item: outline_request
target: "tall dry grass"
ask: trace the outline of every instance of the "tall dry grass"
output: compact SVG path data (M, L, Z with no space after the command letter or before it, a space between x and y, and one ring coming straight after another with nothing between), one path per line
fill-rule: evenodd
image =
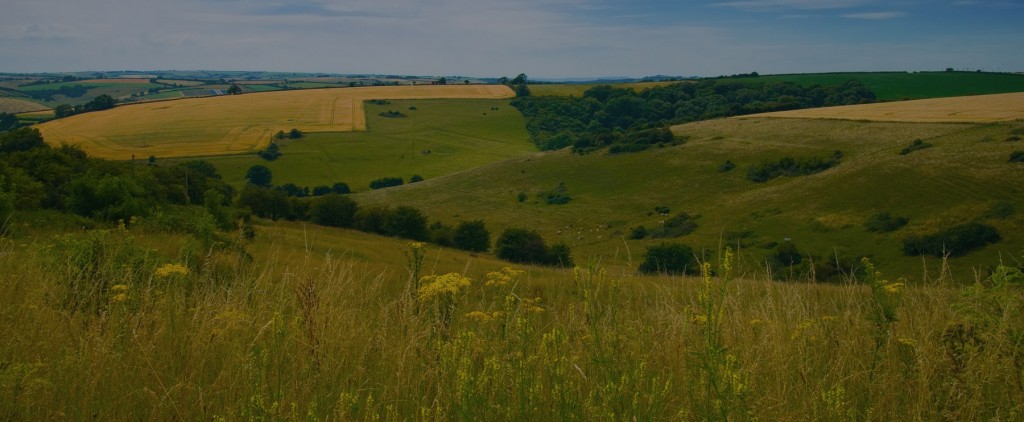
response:
M368 271L346 257L314 257L296 262L276 262L274 254L252 259L236 249L183 247L180 256L168 258L147 252L127 230L98 233L89 241L78 235L36 246L3 239L0 248L3 293L0 299L0 419L7 420L212 420L526 420L749 420L936 420L1019 419L1024 398L1022 294L1018 272L964 289L945 279L912 286L880 276L871 284L820 285L773 282L764 277L729 278L726 259L712 264L702 278L664 278L653 281L608 276L596 263L545 278L501 267L465 286L459 275L419 279L407 271Z

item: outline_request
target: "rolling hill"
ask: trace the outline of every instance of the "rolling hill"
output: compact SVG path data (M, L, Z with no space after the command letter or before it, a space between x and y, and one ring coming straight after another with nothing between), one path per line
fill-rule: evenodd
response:
M700 122L674 127L673 132L688 139L685 144L632 154L610 155L604 152L576 156L567 150L535 154L412 185L356 195L359 202L412 205L428 211L432 218L450 222L482 218L496 231L509 226L535 228L549 241L562 241L572 246L579 260L594 257L606 265L635 266L646 247L666 239L627 240L635 226L656 230L668 217L683 211L694 217L698 227L693 234L673 240L713 250L726 243L740 247L745 271L763 271L764 258L779 244L791 241L802 253L816 260L843 260L868 255L893 271L920 280L923 270L934 271L941 267L940 259L903 256L903 238L927 234L971 221L986 221L1004 234L1002 242L950 261L961 276L1024 251L1024 216L1013 210L1024 210L1020 181L1024 179L1024 166L1007 160L1013 151L1023 149L1017 140L1024 131L1022 121L973 123L922 123L800 118L743 117ZM843 156L836 167L808 176L782 177L763 183L750 182L745 175L752 167L788 156L798 159L830 157L838 150ZM864 222L883 211L908 218L908 225L894 232L879 234L866 231ZM564 205L547 205L540 195L561 185L573 200ZM976 108L976 100L948 99L940 112L947 113L959 104L965 109ZM899 153L918 139L933 146L907 154ZM720 169L727 160L737 167L725 173ZM667 216L654 210L662 207L670 209ZM993 216L996 208L1012 211Z

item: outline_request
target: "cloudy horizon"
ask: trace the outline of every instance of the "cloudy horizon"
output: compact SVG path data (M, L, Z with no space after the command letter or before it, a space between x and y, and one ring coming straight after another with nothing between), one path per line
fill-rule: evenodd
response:
M452 75L492 77L525 73L535 78L604 77L611 76L638 77L654 75L713 76L757 71L761 74L854 71L980 70L1002 72L1024 72L1024 27L1017 22L1024 13L1024 3L996 0L893 1L855 0L730 0L726 1L610 0L438 0L427 3L408 0L304 0L285 2L270 0L184 0L173 2L110 0L36 0L7 5L0 19L0 72L67 72L71 71L203 69L364 74Z

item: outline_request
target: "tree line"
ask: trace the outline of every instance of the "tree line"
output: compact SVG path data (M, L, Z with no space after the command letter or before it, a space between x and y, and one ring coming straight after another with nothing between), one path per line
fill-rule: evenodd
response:
M697 82L685 82L638 91L606 85L596 86L585 91L582 97L548 96L519 96L511 102L526 118L528 131L533 142L540 150L553 150L569 147L580 154L611 146L610 152L631 152L682 141L673 137L667 126L701 120L757 113L827 106L867 103L875 101L875 94L861 82L852 80L836 86L815 85L807 87L786 82L779 83L745 82L721 80L704 80Z
M15 210L53 210L82 217L98 223L121 223L129 225L136 221L145 221L154 226L210 238L218 231L224 232L238 229L249 238L255 233L248 223L252 216L273 219L307 221L324 226L346 228L387 236L422 241L473 252L485 252L491 249L491 235L482 220L461 221L454 226L438 221L431 222L421 210L408 206L361 206L348 196L348 185L338 182L328 189L326 185L313 189L320 196L298 195L291 191L299 188L291 184L272 186L269 171L256 170L247 175L248 183L239 190L226 183L213 165L204 160L188 160L164 164L154 159L145 165L92 158L76 147L65 145L56 148L46 144L38 129L27 127L0 132L0 222L5 221ZM494 245L497 257L511 261L544 265L572 265L570 249L562 243L548 246L535 231L511 228L505 231Z

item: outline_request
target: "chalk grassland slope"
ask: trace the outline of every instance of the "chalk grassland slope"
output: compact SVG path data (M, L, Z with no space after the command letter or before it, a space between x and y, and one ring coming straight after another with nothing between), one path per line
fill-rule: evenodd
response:
M805 86L816 85L827 86L841 84L850 80L857 80L868 86L880 100L900 100L1003 93L1024 91L1024 75L1008 73L964 72L861 72L854 73L787 74L783 75L763 75L758 77L736 78L730 79L743 83L749 82L754 83L789 82Z
M424 86L378 87L289 91L138 104L95 113L87 113L53 121L39 126L47 142L54 144L66 143L79 146L92 156L110 159L126 159L152 156L169 157L223 155L248 152L265 146L276 131L297 128L306 132L334 132L366 129L362 102L369 99L490 98L507 98L514 95L508 87L471 85L467 86Z
M13 114L38 111L49 110L49 107L28 100L16 98L4 97L0 97L0 113L11 113Z
M754 115L760 117L801 118L817 118L903 122L948 122L981 123L1018 120L1024 119L1024 93L1010 93L988 95L930 99L809 109L776 112Z
M496 233L508 226L535 228L550 242L561 241L570 245L581 262L596 256L606 265L636 268L646 247L662 240L627 240L632 227L658 228L666 218L653 210L662 207L696 216L698 230L678 241L713 250L724 244L741 245L741 267L748 271L763 271L764 258L772 246L790 239L803 252L823 259L871 255L893 272L920 277L923 259L902 255L902 238L911 234L929 233L977 218L1002 201L1024 211L1024 190L1016 181L1024 180L1024 166L1006 160L1019 143L1005 140L1024 127L1018 123L984 125L761 118L737 118L693 123L673 128L677 135L689 137L686 144L631 154L613 155L598 153L580 156L564 151L538 154L416 184L356 195L360 202L414 205L429 212L431 218L451 223L480 217ZM748 168L787 156L798 158L829 157L838 149L845 155L839 165L822 173L755 183L745 179ZM987 222L1003 232L1003 242L953 261L957 269L969 273L972 267L997 263L1001 252L1017 257L1024 246L1024 212L1019 211L1010 218ZM910 224L897 232L879 235L865 231L864 222L874 214L887 211L910 219ZM547 205L537 194L555 188L562 183L573 200L566 205ZM935 146L906 156L898 153L918 138ZM726 173L718 170L727 159L738 167ZM939 269L939 262L928 257L929 269ZM525 193L526 201L518 202L519 193Z
M367 190L370 181L384 177L402 177L407 183L414 174L428 179L536 152L527 134L523 117L506 99L443 99L439 100L392 100L387 104L365 103L367 131L319 133L310 133L297 140L286 139L277 141L283 155L274 161L266 161L253 154L205 158L216 166L226 181L237 186L244 184L244 175L248 168L257 163L271 168L274 184L294 183L300 186L330 185L336 182L346 182L354 191ZM379 114L391 110L406 114L405 118L386 118Z

